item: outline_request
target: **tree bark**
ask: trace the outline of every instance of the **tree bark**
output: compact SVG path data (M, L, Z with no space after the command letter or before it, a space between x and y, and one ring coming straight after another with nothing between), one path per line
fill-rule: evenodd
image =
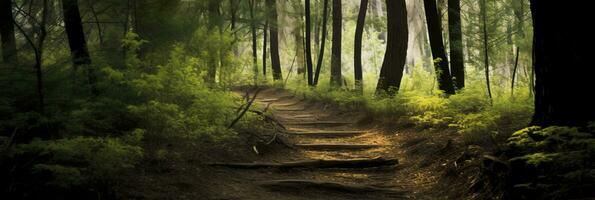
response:
M279 51L279 47L278 20L278 16L277 11L276 0L267 0L268 8L268 12L270 35L270 42L271 62L273 74L273 80L282 80L282 74L280 60Z
M543 126L559 125L564 126L583 126L590 122L595 121L595 96L587 89L595 84L592 56L592 51L585 48L592 48L589 44L593 44L593 38L590 31L584 31L584 25L591 23L591 7L586 3L564 4L557 1L531 0L530 8L532 12L534 32L533 43L533 65L535 73L535 112L531 124Z
M265 22L263 29L263 52L262 56L263 64L263 73L265 81L267 79L266 75L267 71L267 57L268 53L267 49L268 31L269 30L268 25L269 27L268 21L268 17L267 19L266 17Z
M489 50L488 41L487 18L486 1L484 0L480 0L480 11L482 19L483 36L484 52L484 57L485 75L487 90L490 101L492 100L492 96L490 82L490 78L489 71L490 73L489 62Z
M310 4L310 0L305 0L305 29L305 38L306 42L305 46L306 56L306 64L307 72L308 84L313 87L313 68L311 44L311 19Z
M363 34L365 23L368 5L368 0L361 0L359 12L356 27L354 46L354 69L355 89L361 93L363 90L363 71L361 54Z
M12 10L12 0L0 0L0 31L1 43L2 51L3 63L14 65L16 66L18 62L16 43L14 27L14 20Z
M255 13L255 0L248 0L249 5L250 19L251 20L250 25L251 32L252 38L252 43L253 71L254 75L253 80L254 78L254 84L257 84L259 71L258 73L258 66L257 59L258 61L257 44L257 35Z
M333 30L332 41L331 64L331 86L337 87L341 87L342 81L341 65L342 65L341 55L342 41L342 0L333 0L333 24L332 22Z
M390 95L394 95L399 90L406 60L408 39L408 34L407 13L405 0L386 0L387 10L387 23L388 27L387 40L387 47L378 82L377 87L377 93L382 91L386 92Z
M318 84L320 72L322 67L325 49L326 40L327 32L328 11L328 1L330 0L324 0L323 10L322 27L322 37L319 52L317 59L316 71L314 77L314 81L313 85L315 86Z
M450 67L454 83L455 83L456 89L463 89L465 86L465 77L464 60L462 39L461 22L460 4L460 0L448 0L448 16L449 34L450 56Z
M443 42L441 22L436 3L436 0L424 0L424 6L427 23L427 27L429 35L430 44L438 83L438 88L442 91L447 94L454 94L455 90L449 68L449 65L444 46Z
M91 91L95 96L98 92L96 86L96 78L95 71L91 63L91 59L88 50L79 10L78 4L78 0L62 0L64 18L64 22L68 40L70 49L72 56L74 69L77 70L81 66L86 66L88 79L91 89Z

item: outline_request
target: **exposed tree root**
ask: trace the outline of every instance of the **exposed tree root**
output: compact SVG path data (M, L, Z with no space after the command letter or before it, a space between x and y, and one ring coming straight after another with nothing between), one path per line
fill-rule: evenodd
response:
M303 189L312 189L332 191L352 193L362 194L360 193L381 194L388 194L405 197L406 191L386 188L377 187L365 185L347 184L336 182L329 182L312 180L290 179L280 180L264 181L260 183L260 186L276 191L285 191L289 190L294 191L300 191Z
M313 160L301 161L278 163L210 163L207 165L213 166L217 166L233 168L240 169L249 169L272 168L290 169L293 168L366 168L388 166L393 166L398 164L398 159L387 159L380 157L376 158L368 159L345 159L323 160Z
M315 144L296 144L294 145L295 147L309 150L358 150L376 148L381 147L381 145L369 144L331 144L317 143Z
M363 131L306 131L302 132L298 131L290 131L285 133L298 136L315 137L325 137L329 138L342 137L351 137L361 135L367 132Z

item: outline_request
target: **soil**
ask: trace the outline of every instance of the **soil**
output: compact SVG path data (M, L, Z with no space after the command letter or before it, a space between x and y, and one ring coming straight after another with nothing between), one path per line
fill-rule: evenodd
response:
M379 199L478 199L469 188L481 180L477 178L478 170L472 158L464 158L469 152L456 133L431 131L388 120L371 119L364 110L345 109L335 105L312 101L288 90L273 88L266 88L259 93L252 109L264 111L273 119L282 124L286 129L264 121L261 130L240 130L239 137L230 141L216 142L199 142L190 144L173 142L166 144L168 155L164 160L147 161L142 171L131 176L127 182L119 187L118 196L124 199L154 199L261 200L265 199L290 200ZM244 169L209 165L213 163L280 163L325 160L379 159L398 159L398 164L394 165L360 168L320 168L316 167L296 168L266 168ZM252 96L253 90L237 89L238 96Z

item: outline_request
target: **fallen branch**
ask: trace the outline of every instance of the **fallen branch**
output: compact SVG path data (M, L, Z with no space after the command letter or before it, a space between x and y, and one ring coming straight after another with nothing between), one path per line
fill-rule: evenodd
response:
M324 160L317 160L297 161L293 162L273 163L211 163L207 165L214 166L227 167L231 168L242 169L250 169L273 168L287 169L296 168L368 168L386 166L391 166L399 164L397 159L385 159L381 157L369 159L346 159Z
M252 104L253 104L256 99L257 95L259 94L262 89L260 87L254 94L252 98L245 107L242 111L239 116L236 117L228 127L228 129L231 129L245 114L250 108Z

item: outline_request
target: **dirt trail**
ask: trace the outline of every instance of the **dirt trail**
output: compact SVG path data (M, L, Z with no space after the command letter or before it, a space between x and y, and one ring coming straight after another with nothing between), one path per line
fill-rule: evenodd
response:
M234 162L226 161L215 164L213 173L226 173L234 180L225 180L219 188L228 194L216 195L218 199L406 199L411 197L404 186L395 185L394 180L398 172L400 158L395 157L395 144L385 135L363 127L361 123L365 114L357 112L342 112L338 109L329 106L307 101L284 90L268 89L257 95L257 103L254 107L261 110L268 109L272 117L285 126L282 134L283 140L293 148L281 147L269 150L256 160L245 162ZM258 152L260 147L255 147Z

